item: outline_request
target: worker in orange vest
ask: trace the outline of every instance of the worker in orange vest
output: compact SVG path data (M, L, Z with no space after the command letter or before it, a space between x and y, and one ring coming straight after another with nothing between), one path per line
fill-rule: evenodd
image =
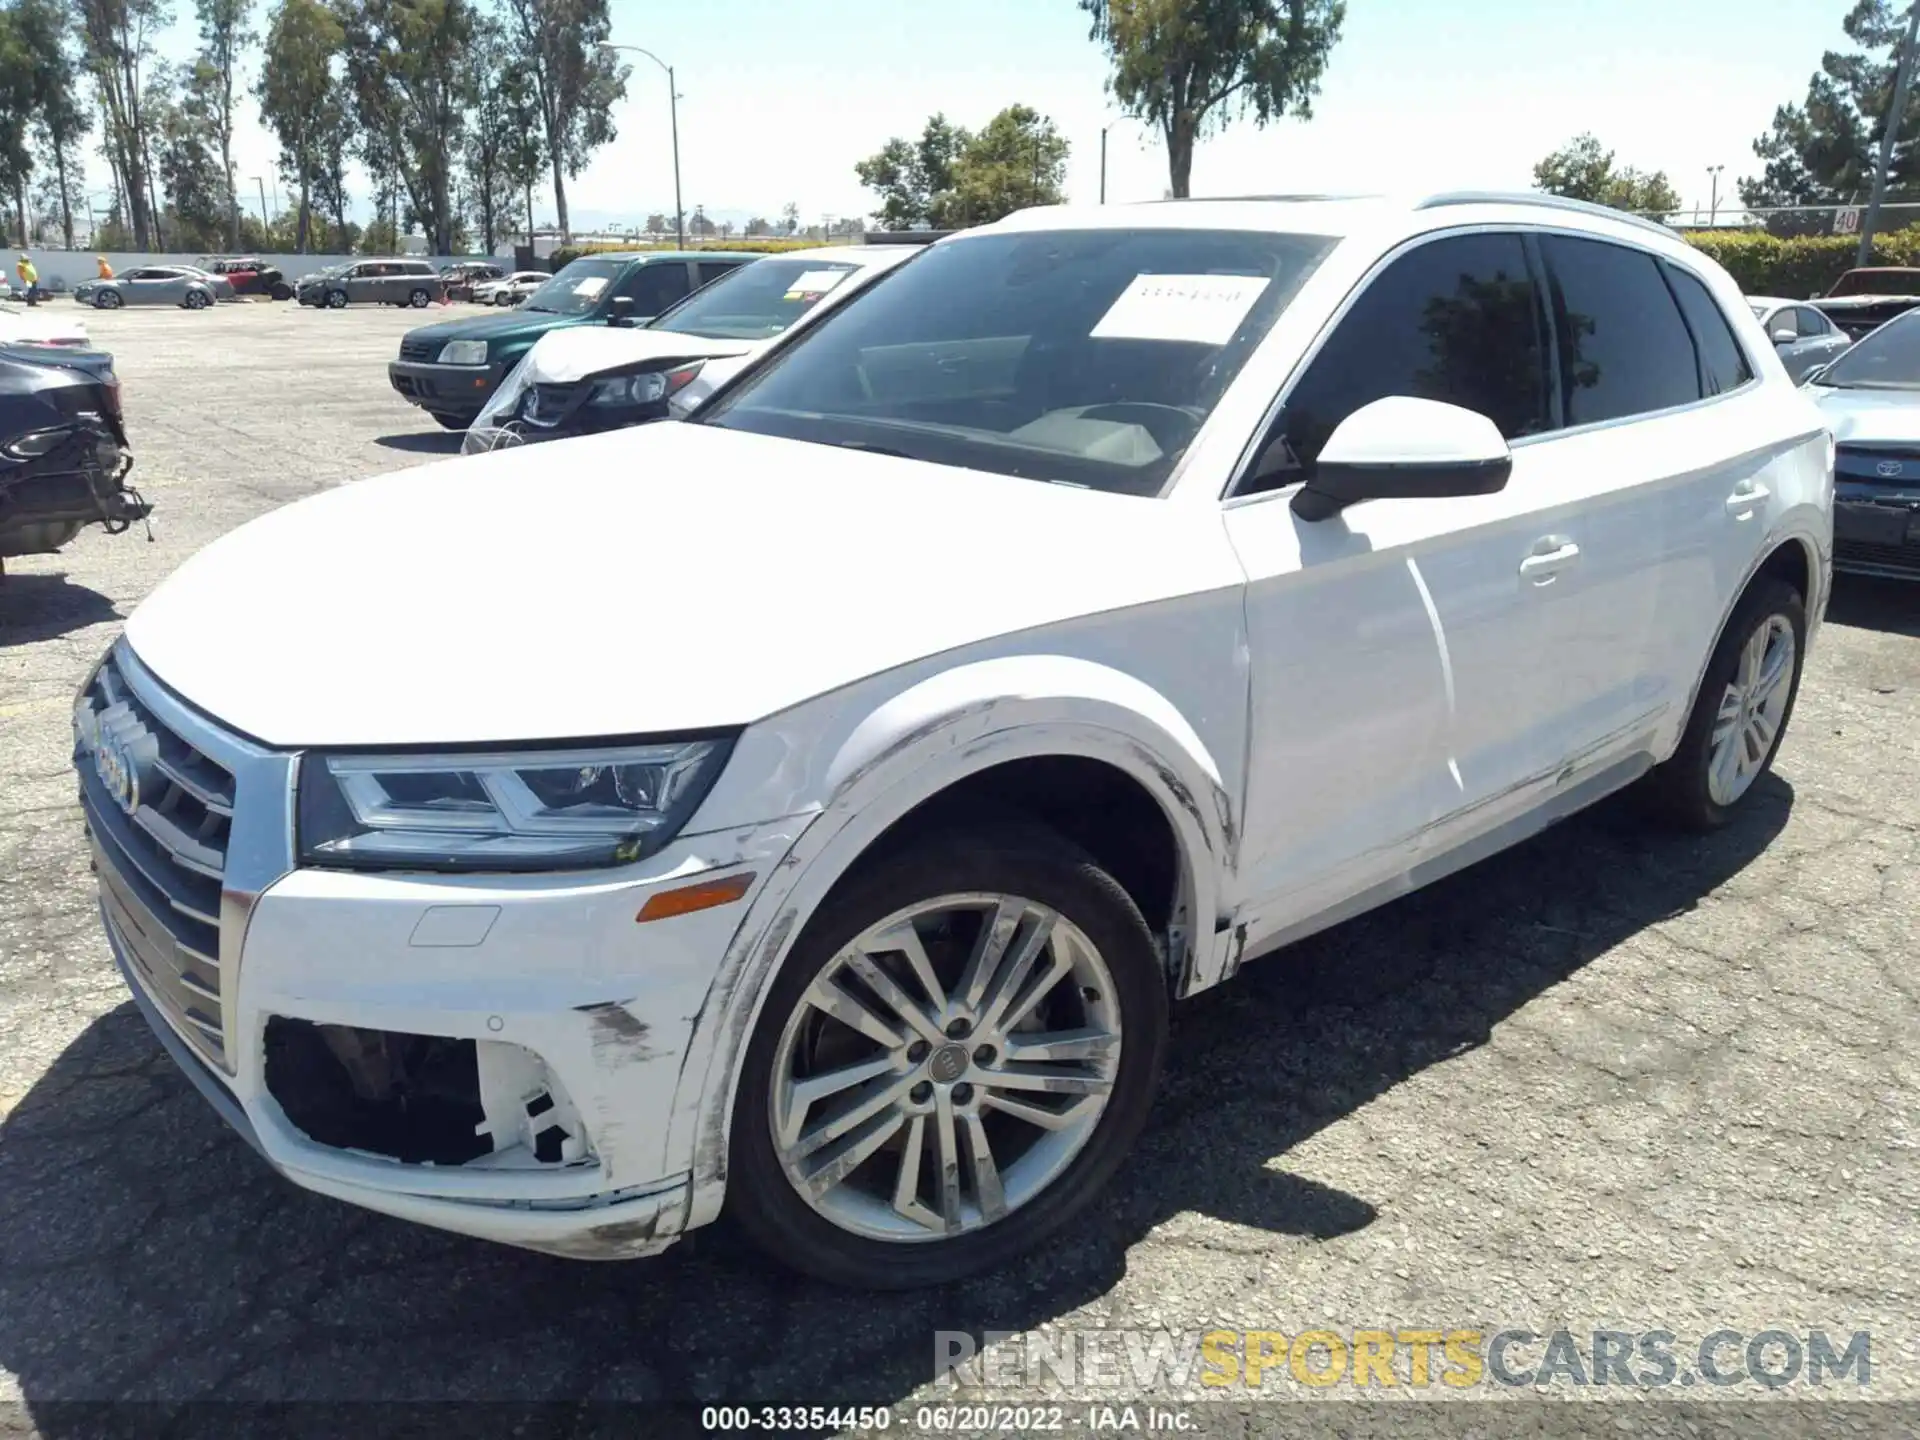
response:
M97 268L97 278L102 281L113 280L114 272L105 255L104 254L96 256Z

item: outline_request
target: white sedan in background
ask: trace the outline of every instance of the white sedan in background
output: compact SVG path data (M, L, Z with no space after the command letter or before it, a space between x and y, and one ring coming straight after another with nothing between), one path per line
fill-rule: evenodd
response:
M512 272L495 280L478 282L473 288L472 297L474 303L505 307L517 305L553 277L549 272Z
M784 253L741 266L693 293L642 327L567 327L545 334L502 383L469 430L464 453L626 427L662 418L683 419L784 335L800 329L924 248L920 243L825 247Z

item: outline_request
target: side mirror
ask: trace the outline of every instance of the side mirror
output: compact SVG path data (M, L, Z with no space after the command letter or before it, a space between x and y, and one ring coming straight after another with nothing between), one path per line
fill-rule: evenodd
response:
M1496 493L1505 487L1513 466L1509 449L1494 422L1479 413L1446 403L1393 395L1373 402L1347 416L1335 429L1319 454L1312 477L1290 502L1294 513L1308 522L1327 519L1352 504L1368 499L1453 497Z
M615 295L609 302L610 323L614 325L631 325L637 317L637 306L633 297L626 295Z
M1799 337L1797 330L1791 327L1777 327L1770 332L1770 337L1774 345L1783 346L1795 343Z

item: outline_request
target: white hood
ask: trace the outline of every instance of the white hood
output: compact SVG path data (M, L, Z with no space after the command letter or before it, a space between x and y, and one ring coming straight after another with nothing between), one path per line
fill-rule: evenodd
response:
M1837 443L1894 443L1909 442L1920 444L1920 391L1820 386L1816 383L1807 387L1807 393L1815 400L1833 433Z
M87 326L81 321L20 311L10 307L0 307L0 343L22 342L52 344L84 344L88 342Z
M523 362L528 381L536 383L571 383L592 375L653 358L668 357L700 358L743 354L753 348L753 342L740 340L717 340L662 330L597 326L572 326L549 331L536 342Z
M408 745L634 735L743 724L862 678L961 645L1061 620L1239 582L1217 510L1094 492L689 424L667 423L443 462L346 485L274 511L214 541L168 578L130 618L125 634L144 662L175 691L229 725L273 745Z

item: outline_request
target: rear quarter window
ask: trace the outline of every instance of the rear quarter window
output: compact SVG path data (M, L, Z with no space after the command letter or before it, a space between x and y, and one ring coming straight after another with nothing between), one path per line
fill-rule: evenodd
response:
M1722 310L1702 281L1677 266L1665 264L1664 269L1698 351L1702 391L1707 395L1725 394L1751 381L1754 373Z
M1567 426L1576 427L1644 414L1698 401L1703 392L1691 335L1654 255L1627 245L1562 235L1542 236L1542 249L1553 283L1559 320L1560 378Z

